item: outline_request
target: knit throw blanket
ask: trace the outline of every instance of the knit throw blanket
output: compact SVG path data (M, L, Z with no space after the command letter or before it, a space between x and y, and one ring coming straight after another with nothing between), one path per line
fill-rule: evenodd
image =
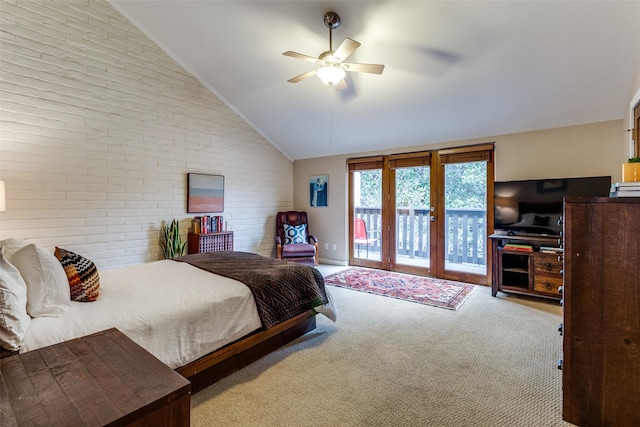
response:
M239 281L249 287L253 294L262 323L263 329L268 329L280 323L328 302L323 277L317 269L304 265L270 258L251 253L226 251L218 251L206 253L193 254L175 258L174 260L187 263L204 270Z

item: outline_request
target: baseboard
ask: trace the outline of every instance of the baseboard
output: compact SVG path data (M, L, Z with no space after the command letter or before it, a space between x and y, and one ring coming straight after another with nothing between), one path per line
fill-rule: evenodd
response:
M320 264L324 264L340 266L347 266L349 265L348 262L344 261L335 260L320 258L318 258L319 265Z

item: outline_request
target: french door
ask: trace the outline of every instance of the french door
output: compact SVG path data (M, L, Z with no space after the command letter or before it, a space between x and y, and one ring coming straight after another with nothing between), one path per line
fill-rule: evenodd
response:
M436 236L436 226L435 207L437 202L432 186L435 181L431 164L431 152L406 155L396 155L388 157L390 189L388 200L389 204L390 253L388 269L403 272L426 275L434 275L438 260L436 252L437 247L432 236Z
M487 239L493 223L493 145L480 145L471 147L349 160L349 184L350 264L355 265L487 284L487 267L490 263Z
M640 156L640 102L634 107L633 114L633 126L634 152L634 156Z
M383 269L388 269L388 258L389 248L387 244L389 233L386 225L388 213L388 203L382 196L388 193L388 171L384 166L384 157L371 157L362 159L352 159L348 161L349 169L349 231L350 241L349 264L359 266Z

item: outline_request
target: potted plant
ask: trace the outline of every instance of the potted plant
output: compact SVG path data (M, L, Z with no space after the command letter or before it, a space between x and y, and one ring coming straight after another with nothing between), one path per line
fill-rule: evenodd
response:
M640 157L636 156L636 157L629 158L628 163L622 165L622 170L623 182L640 182Z
M164 241L161 241L160 243L165 259L169 259L177 257L183 254L186 242L181 240L179 229L179 222L174 218L169 224L163 221L163 225Z

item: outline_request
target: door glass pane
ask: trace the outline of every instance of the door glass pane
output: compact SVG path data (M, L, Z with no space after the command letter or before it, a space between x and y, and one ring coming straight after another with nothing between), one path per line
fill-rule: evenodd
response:
M396 197L395 228L396 241L395 246L396 250L395 263L430 268L430 238L429 233L430 219L430 166L424 166L400 168L395 170L396 184L395 193Z
M486 161L445 164L445 270L452 270L480 274L486 274L486 249L487 173Z
M353 176L354 228L354 246L353 250L354 258L358 258L381 261L382 191L382 169L354 171Z

